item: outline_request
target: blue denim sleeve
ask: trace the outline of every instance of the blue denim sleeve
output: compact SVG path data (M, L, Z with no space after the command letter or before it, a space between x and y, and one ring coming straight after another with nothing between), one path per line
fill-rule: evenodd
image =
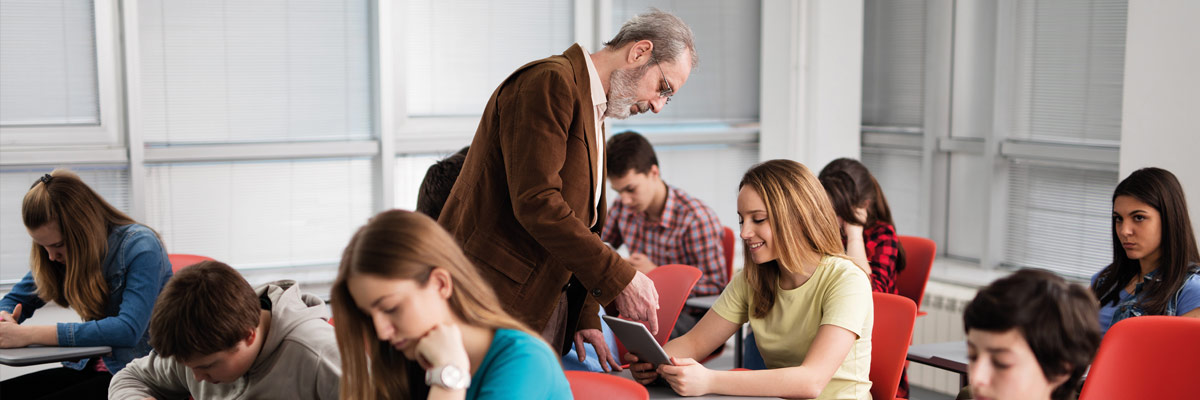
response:
M1180 291L1176 311L1176 315L1183 315L1200 307L1200 275L1194 274L1190 274Z
M147 329L152 309L159 293L165 284L163 269L169 267L166 254L156 236L151 233L139 233L127 239L117 262L125 262L127 267L123 292L118 315L80 323L59 323L57 327L59 346L99 346L132 347L136 345Z
M17 322L19 323L32 316L36 310L47 304L36 295L37 287L31 272L28 272L0 301L0 311L4 311L11 314L14 310L17 304L22 304L22 314Z

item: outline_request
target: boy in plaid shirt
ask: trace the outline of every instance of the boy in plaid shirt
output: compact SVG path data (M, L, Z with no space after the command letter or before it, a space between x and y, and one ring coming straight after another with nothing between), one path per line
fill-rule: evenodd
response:
M702 271L702 276L692 290L691 296L719 295L728 281L721 242L722 226L713 210L680 189L667 185L661 178L656 155L652 146L643 136L635 132L629 131L612 136L607 143L606 166L610 183L619 196L610 209L600 238L615 248L626 245L630 253L629 262L639 271L646 273L660 265L679 264L694 266ZM675 337L689 330L700 317L685 309L678 320L671 336Z

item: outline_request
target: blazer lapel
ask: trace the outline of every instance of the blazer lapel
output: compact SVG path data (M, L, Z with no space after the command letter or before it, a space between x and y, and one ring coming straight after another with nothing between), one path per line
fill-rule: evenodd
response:
M588 162L590 174L589 189L589 209L587 221L593 225L602 225L599 220L596 200L597 196L602 196L602 193L596 193L597 181L604 178L597 175L597 157L604 156L598 153L598 147L595 129L595 104L592 103L590 78L586 62L583 57L588 56L581 46L576 43L566 50L563 54L571 64L579 94L584 106L583 108L585 140L588 151Z

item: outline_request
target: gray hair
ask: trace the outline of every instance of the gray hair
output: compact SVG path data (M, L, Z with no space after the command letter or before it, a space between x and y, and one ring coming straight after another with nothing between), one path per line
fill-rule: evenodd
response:
M604 45L611 48L619 48L633 42L644 40L650 40L654 45L649 64L662 61L669 62L676 62L686 51L690 56L691 67L695 68L698 63L698 57L695 50L693 32L679 17L652 7L648 12L637 15L625 22L615 37Z

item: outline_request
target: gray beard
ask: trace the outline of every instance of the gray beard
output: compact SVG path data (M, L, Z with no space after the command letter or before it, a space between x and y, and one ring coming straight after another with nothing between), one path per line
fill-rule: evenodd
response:
M641 68L635 71L619 70L613 71L610 76L610 89L608 93L608 101L607 108L605 112L606 117L618 119L626 119L632 115L631 108L637 103L636 98L636 87L637 81L643 77L648 70L647 68Z

